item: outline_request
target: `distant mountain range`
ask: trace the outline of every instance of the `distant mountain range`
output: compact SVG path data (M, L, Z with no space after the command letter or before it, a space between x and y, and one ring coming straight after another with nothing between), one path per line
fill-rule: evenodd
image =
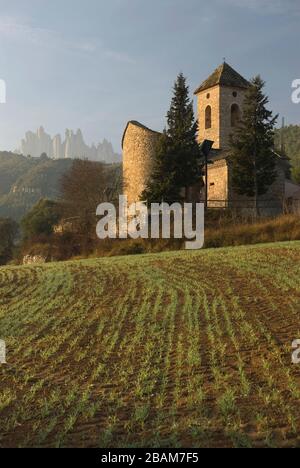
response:
M111 143L104 139L103 142L96 145L89 146L85 143L82 132L79 128L76 133L72 130L66 129L64 141L60 134L53 137L46 133L43 127L40 127L35 133L30 131L26 133L25 138L21 141L20 148L16 152L26 156L39 157L44 153L51 159L73 159L77 158L109 163L117 163L121 161L121 156L115 152Z

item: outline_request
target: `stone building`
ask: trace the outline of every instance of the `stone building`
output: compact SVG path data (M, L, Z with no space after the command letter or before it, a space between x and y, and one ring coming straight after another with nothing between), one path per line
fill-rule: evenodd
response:
M208 191L208 207L227 207L247 211L252 210L255 201L248 197L235 194L231 181L231 169L229 159L229 139L242 116L244 99L249 82L225 62L223 64L215 70L212 75L199 86L196 91L199 127L199 143L206 139L214 141L214 145L210 158L213 164L209 165L207 185ZM263 214L276 214L282 212L285 200L286 180L286 175L289 165L287 159L276 153L277 167L277 178L266 194L260 197L259 204Z
M157 141L159 140L160 133L152 130L135 121L131 121L127 124L122 141L123 157L123 169L124 191L128 198L128 202L131 203L139 201L141 194L146 187L147 182L149 175L151 172L151 164L153 159Z
M249 82L225 62L216 69L209 78L204 81L196 90L197 106L199 129L199 144L205 139L215 141L210 157L212 164L209 164L207 185L208 193L208 206L212 208L232 208L250 210L254 205L253 199L245 196L240 196L234 193L231 181L231 170L229 160L229 139L242 116L244 98ZM128 123L123 136L123 167L126 193L130 202L138 201L148 179L151 169L151 164L156 142L160 134L151 130L137 122L132 121ZM288 167L288 160L276 154L278 176L276 182L269 189L268 193L260 198L261 209L267 214L275 214L282 212L285 200L286 182L286 174Z

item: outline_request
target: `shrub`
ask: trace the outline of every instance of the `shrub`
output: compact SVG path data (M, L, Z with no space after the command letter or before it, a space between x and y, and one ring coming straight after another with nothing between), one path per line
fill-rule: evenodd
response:
M53 233L53 229L60 219L61 216L60 211L60 205L52 200L42 199L35 205L29 213L25 216L21 222L22 231L25 239L29 239L36 236L44 235L49 236Z

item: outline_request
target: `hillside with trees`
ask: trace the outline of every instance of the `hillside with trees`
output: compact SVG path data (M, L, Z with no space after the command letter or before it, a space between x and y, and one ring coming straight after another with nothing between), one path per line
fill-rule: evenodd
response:
M286 154L291 160L292 166L292 177L295 182L300 183L300 125L290 125L283 129L278 129L275 133L275 145L277 149L281 148L283 142Z
M7 152L0 152L0 218L11 218L20 221L27 212L41 199L45 199L56 200L60 195L60 183L63 175L71 169L74 160L70 159L66 159L54 160L49 158L44 154L39 158L27 157ZM111 167L119 167L119 165L114 165Z
M6 264L6 263L13 258L14 243L18 233L18 226L16 222L10 219L0 219L0 265Z
M42 198L47 198L54 199L58 196L59 190L59 182L63 174L72 166L72 160L51 160L45 154L39 158L33 158L6 152L0 152L0 217L9 217L19 221L30 208Z
M20 258L26 256L38 256L47 259L65 260L79 254L88 255L94 251L100 243L96 235L96 227L98 219L96 215L96 209L99 203L108 201L115 202L122 190L121 168L117 165L108 165L101 163L78 159L72 161L71 168L63 174L59 182L59 195L53 199L42 198L29 210L20 222L22 241L19 246Z

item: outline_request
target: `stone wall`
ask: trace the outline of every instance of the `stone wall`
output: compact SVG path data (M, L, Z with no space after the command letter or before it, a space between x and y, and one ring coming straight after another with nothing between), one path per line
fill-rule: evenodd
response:
M40 264L46 263L47 262L47 258L45 256L39 255L27 255L23 257L23 265Z
M151 173L152 163L155 153L156 145L161 134L151 130L137 122L133 121L129 122L124 133L122 145L123 149L123 165L124 187L124 193L128 198L128 202L132 203L140 200L140 196L146 186L148 180Z
M197 106L198 108L199 138L199 143L206 139L214 141L213 149L225 149L228 147L229 137L234 130L231 125L231 109L232 105L237 104L242 113L245 91L245 89L222 86L218 85L198 93L197 98L198 102ZM205 113L207 106L210 106L212 110L211 128L206 129L205 117Z
M214 145L213 148L220 149L220 116L219 112L220 106L220 87L216 86L212 88L201 92L197 96L198 120L199 128L198 136L200 144L205 139L214 141ZM210 106L212 110L212 124L210 129L205 129L205 113L207 106Z
M215 161L213 165L208 165L208 208L229 208L243 213L248 215L254 212L254 198L237 194L233 189L231 181L231 170L225 158ZM260 214L263 216L277 216L283 212L285 204L285 169L279 160L277 166L277 177L275 181L269 188L266 194L259 197L259 202Z
M228 170L227 163L225 159L221 159L208 166L208 207L216 207L221 208L225 207L228 199Z
M244 89L229 87L220 87L220 133L219 138L220 144L220 148L227 149L229 145L229 139L230 135L234 132L234 127L231 126L231 109L234 104L238 105L242 116L243 103L246 90Z

